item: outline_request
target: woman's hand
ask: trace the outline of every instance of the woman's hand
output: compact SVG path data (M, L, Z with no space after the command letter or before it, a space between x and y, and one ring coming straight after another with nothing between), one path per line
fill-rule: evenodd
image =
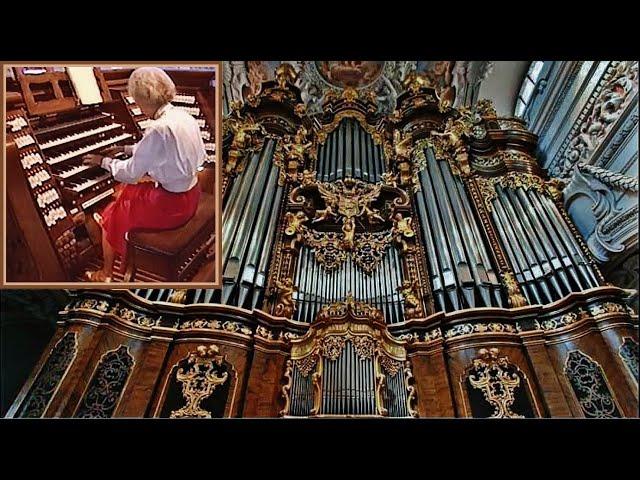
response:
M102 151L101 153L105 156L111 157L115 155L120 153L124 153L124 146L112 146Z
M88 154L83 156L83 165L92 166L101 166L103 157L103 155L93 154Z

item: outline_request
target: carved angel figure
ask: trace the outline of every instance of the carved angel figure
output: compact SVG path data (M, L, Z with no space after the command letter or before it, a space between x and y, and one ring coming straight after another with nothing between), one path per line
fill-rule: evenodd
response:
M303 162L305 154L313 144L312 142L305 143L307 132L306 128L303 126L301 126L296 133L292 142L286 143L283 146L287 154L288 159L291 161Z
M410 158L412 138L412 135L403 136L400 130L396 130L395 129L393 139L394 137L393 146L396 159L404 159L408 160Z
M291 318L295 309L295 304L293 300L293 293L298 291L298 289L293 283L292 278L287 278L282 282L276 279L275 283L277 295L275 311L275 315Z
M344 236L342 243L343 248L346 250L353 250L355 243L355 223L354 219L350 217L345 219L342 229Z
M422 308L419 296L419 287L417 281L404 280L402 284L397 289L403 297L405 305L405 316L408 318L414 318L422 316Z

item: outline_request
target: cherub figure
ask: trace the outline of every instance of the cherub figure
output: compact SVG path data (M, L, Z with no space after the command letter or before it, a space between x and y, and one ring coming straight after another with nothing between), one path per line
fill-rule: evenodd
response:
M312 142L305 143L307 132L306 128L303 126L301 126L296 133L292 142L287 143L282 146L288 154L288 159L291 161L304 162L304 156L307 151L313 144Z
M355 244L355 222L353 218L349 217L350 218L345 218L344 223L342 229L343 234L344 232L344 237L342 243L343 248L347 250L352 250Z
M275 311L275 315L291 318L295 309L295 304L293 300L293 293L298 291L298 288L293 284L293 280L287 277L284 281L276 280L275 283L277 295Z
M325 209L317 210L312 223L316 223L327 220L331 218L335 218L336 214L333 210L331 204L327 203L326 207Z
M405 305L405 316L408 318L417 318L422 316L422 307L418 295L419 290L417 281L404 280L402 284L397 289L403 297Z
M402 159L407 160L410 158L412 137L410 134L403 137L402 133L398 130L394 130L394 137L393 146L395 155L398 160Z

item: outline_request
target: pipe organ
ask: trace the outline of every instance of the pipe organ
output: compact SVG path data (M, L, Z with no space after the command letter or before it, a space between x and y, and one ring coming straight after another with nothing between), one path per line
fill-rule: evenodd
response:
M242 104L233 101L224 125L223 162L223 284L220 290L147 290L76 293L63 313L56 342L67 331L83 332L78 342L88 346L95 324L118 324L119 333L111 332L105 351L120 343L130 345L138 363L145 358L140 349L145 340L150 353L134 399L124 394L114 416L154 415L162 410L166 395L158 389L185 359L214 347L229 376L210 380L231 383L223 390L210 387L202 394L220 407L210 415L257 417L415 417L614 417L638 415L637 341L637 316L625 305L623 290L605 284L593 260L560 203L562 185L539 168L534 155L537 138L519 120L498 118L489 101L480 101L471 108L451 108L428 78L409 74L392 115L381 114L367 89L346 88L326 93L321 114L307 116L292 66L282 63L271 80ZM103 351L95 351L70 365L88 372ZM74 391L91 381L87 374L74 384L69 375L61 379L62 391ZM59 397L42 414L55 415L74 410ZM173 398L176 409L196 402L192 394ZM30 399L28 383L14 410Z
M124 92L131 69L104 71L93 68L102 101L84 104L67 71L53 68L32 69L15 67L15 80L9 80L7 86L6 118L7 228L7 250L15 253L14 261L7 262L7 280L12 282L27 281L65 282L81 280L86 268L99 268L101 252L91 234L91 214L104 206L118 194L119 185L108 172L97 166L91 167L82 164L82 156L89 153L97 153L111 146L133 144L141 138L145 127L140 110ZM215 120L212 90L209 85L211 73L187 72L169 72L177 86L176 106L188 109L198 119L210 159L200 176L204 192L214 193L213 154L215 150ZM143 280L158 279L152 272L140 271L138 277ZM115 280L123 280L118 273Z

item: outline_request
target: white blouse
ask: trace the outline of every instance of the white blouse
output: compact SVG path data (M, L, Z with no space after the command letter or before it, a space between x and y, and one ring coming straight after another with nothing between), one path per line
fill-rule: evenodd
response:
M146 129L142 138L136 145L125 147L125 153L133 154L129 159L121 160L108 157L103 158L101 166L110 172L116 180L126 183L135 183L146 174L167 190L176 193L185 192L197 185L197 169L205 162L206 152L197 121L188 113L168 103L157 111L154 119Z

